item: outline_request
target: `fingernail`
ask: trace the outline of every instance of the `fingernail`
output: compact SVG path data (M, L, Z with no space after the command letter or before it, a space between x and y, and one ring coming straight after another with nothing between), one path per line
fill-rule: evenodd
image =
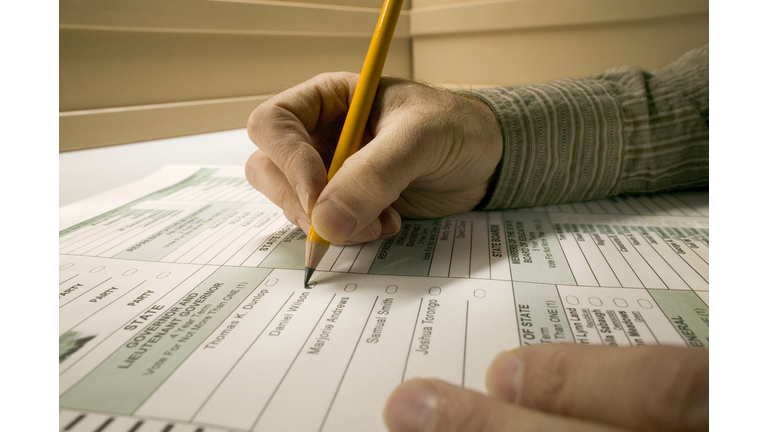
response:
M316 205L313 210L312 217L316 229L320 228L323 232L318 234L330 233L333 237L329 240L346 240L355 228L357 226L357 222L355 218L343 208L331 200L326 200Z
M311 225L307 220L303 219L298 219L298 223L303 232L308 235L310 230Z
M296 192L302 206L302 207L307 215L311 214L310 213L309 206L309 193L303 185L299 184L296 187Z
M400 231L401 225L401 220L399 216L394 209L388 208L380 215L379 219L381 223L381 232L382 236L386 237L390 237L396 234Z
M400 386L393 394L385 410L385 421L390 430L396 432L416 432L427 431L434 422L437 408L439 402L437 392L432 386L421 380L414 380Z
M509 351L498 354L489 367L486 382L486 386L490 395L508 401L513 402L517 401L521 392L523 377L523 363L519 355L513 351Z
M364 229L358 233L348 239L349 242L354 243L363 243L373 241L377 239L372 228L369 226Z

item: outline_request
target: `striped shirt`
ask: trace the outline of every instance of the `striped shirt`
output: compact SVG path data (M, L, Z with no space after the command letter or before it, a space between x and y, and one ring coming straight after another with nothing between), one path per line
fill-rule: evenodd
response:
M491 209L537 206L597 199L624 193L645 193L704 186L708 184L708 44L683 56L671 64L650 72L631 66L613 68L597 75L528 86L512 86L478 90L469 92L487 103L497 116L503 137L503 155L488 194L478 208Z

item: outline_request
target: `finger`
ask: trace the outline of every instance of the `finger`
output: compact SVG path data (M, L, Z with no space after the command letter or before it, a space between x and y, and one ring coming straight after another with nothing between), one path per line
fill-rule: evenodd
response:
M393 236L398 233L401 227L401 218L398 212L390 206L384 209L380 215L367 227L348 240L348 243L353 244L368 242Z
M314 203L326 183L326 174L323 156L331 152L336 143L335 131L347 110L350 96L356 82L356 76L351 74L323 74L295 87L281 93L265 102L255 109L249 118L247 129L250 138L261 150L265 152L284 175L288 182L295 191L305 213L311 214Z
M621 429L564 417L554 416L511 404L468 390L459 388L438 380L427 380L415 379L400 385L391 395L385 407L384 414L385 423L391 432L414 432L418 431L431 432L467 432L480 431L513 432L538 430L580 432L600 432L617 431Z
M269 199L283 209L286 218L299 227L307 234L311 225L309 217L304 211L295 192L281 171L260 149L252 154L246 164L246 178L255 189L261 192ZM383 238L390 237L400 231L401 224L401 217L392 207L388 207L369 226L347 242L338 244L354 244L372 241Z
M376 220L397 200L401 193L420 173L419 157L420 149L411 145L412 140L405 135L410 128L404 125L402 127L380 132L371 142L347 159L320 195L311 215L314 227L321 236L333 243L341 243L359 238L369 227L375 229Z
M637 430L699 430L708 428L709 371L708 350L673 347L591 347L568 344L555 344L525 347L498 355L489 368L485 381L490 395L541 411L605 422Z
M249 158L246 164L245 171L246 177L250 184L274 203L283 209L284 214L289 221L302 228L303 232L308 233L311 225L309 217L302 207L295 191L280 170L263 151L257 150Z

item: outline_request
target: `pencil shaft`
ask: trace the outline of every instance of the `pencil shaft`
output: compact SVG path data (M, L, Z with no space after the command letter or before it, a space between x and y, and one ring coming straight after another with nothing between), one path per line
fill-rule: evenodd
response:
M341 167L346 159L358 150L378 87L388 51L398 20L403 0L385 0L363 67L358 83L356 87L328 173L326 180L330 181L335 174ZM328 248L330 243L322 239L315 231L312 226L307 240L305 267L314 271ZM312 272L307 270L307 279L306 284Z
M363 134L378 87L388 51L392 39L403 0L385 0L363 67L362 71L349 108L327 177L329 181L341 167L346 159L359 149Z
M305 247L305 269L311 269L313 272L317 267L330 246L329 242L321 239L323 241L317 241L307 240ZM305 284L309 281L307 280ZM309 272L310 276L311 272Z

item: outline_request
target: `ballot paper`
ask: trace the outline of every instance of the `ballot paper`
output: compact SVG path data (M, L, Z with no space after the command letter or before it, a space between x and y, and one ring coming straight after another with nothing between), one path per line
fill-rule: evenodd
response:
M141 181L60 209L59 361L60 429L72 431L385 431L381 412L390 393L401 383L414 377L435 378L483 393L485 371L496 354L523 345L563 342L612 346L669 345L707 347L709 342L708 192L703 191L617 197L596 201L517 210L473 212L438 219L405 221L395 237L360 245L331 247L307 287L303 286L305 233L288 221L279 208L249 186L240 167L171 166Z

